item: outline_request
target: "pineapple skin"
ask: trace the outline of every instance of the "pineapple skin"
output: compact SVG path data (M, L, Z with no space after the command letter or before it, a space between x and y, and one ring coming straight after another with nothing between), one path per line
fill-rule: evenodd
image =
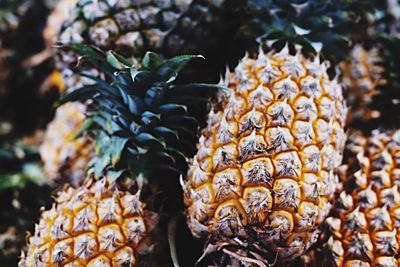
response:
M228 55L221 53L221 49L227 50L238 24L232 15L236 9L242 7L238 3L243 0L183 0L175 1L169 0L165 1L149 0L101 0L97 1L91 0L79 0L72 12L71 18L65 21L58 39L58 43L66 45L73 43L92 45L104 51L112 50L133 60L141 59L147 51L153 51L167 58L184 54L201 54L207 58L207 68L202 64L194 64L184 77L190 80L218 81L219 73L223 70L229 59ZM77 66L78 56L68 51L61 51L57 57L57 67L63 74L67 87L73 89L85 82L72 72Z
M329 80L326 70L327 65L319 62L318 57L312 60L304 58L300 53L291 56L285 48L281 52L265 54L261 51L256 59L244 57L233 72L227 72L224 83L232 90L221 94L214 110L209 114L208 125L203 132L198 145L198 151L190 167L187 180L184 186L184 198L187 209L187 222L194 236L208 238L209 243L225 247L232 246L238 248L236 252L242 256L249 256L248 251L279 262L288 261L302 254L315 240L318 227L328 214L338 180L334 170L341 163L345 140L344 125L347 108L344 102L341 88L335 80Z
M127 191L119 190L104 179L97 181L89 180L86 184L76 189L69 187L60 192L51 209L43 212L33 236L29 238L28 251L26 256L22 252L22 258L19 264L20 267L44 266L48 267L59 266L71 267L92 266L138 266L141 256L150 252L153 248L151 235L158 221L158 215L147 210L145 204L139 200L140 190L135 194L131 194Z
M61 181L65 180L75 185L79 185L85 177L86 171L90 161L93 157L95 153L95 143L87 134L75 139L74 136L86 119L85 115L86 107L84 104L77 102L71 102L60 106L56 111L55 118L49 123L45 132L44 140L40 147L40 153L44 166L44 172L49 181Z
M373 47L369 49L365 49L360 43L352 49L350 58L351 59L341 64L343 75L343 86L347 89L346 100L350 108L348 115L348 122L350 123L356 121L365 121L379 115L370 108L373 97L380 93L378 87L384 83L384 80L382 76L383 71L383 67L379 65L381 59L379 56L377 48Z
M51 47L56 41L57 37L60 33L62 26L63 22L67 19L71 12L71 10L76 4L78 0L61 0L57 1L52 12L49 15L47 19L46 26L43 32L43 37L47 46L47 47Z
M317 245L303 260L308 262L305 266L333 266L337 267L360 266L365 267L376 266L385 267L400 266L400 260L397 255L400 248L400 192L399 188L400 172L400 130L374 130L369 136L359 132L353 132L349 137L349 141L346 147L346 152L350 155L340 176L343 184L343 189L330 215L321 227L321 236Z

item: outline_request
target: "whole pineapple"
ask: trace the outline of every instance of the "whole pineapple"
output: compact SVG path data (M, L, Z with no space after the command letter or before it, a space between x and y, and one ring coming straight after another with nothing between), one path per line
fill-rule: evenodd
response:
M61 106L56 111L55 118L49 123L45 132L44 140L40 147L40 152L42 160L44 164L44 169L46 176L51 181L69 179L67 180L77 186L85 177L88 164L94 154L94 141L88 136L76 136L80 128L83 124L86 118L85 114L86 108L84 104L77 102L71 102Z
M342 95L342 89L335 80L330 80L326 72L327 64L319 62L319 58L306 58L299 53L291 55L286 48L281 51L265 54L261 51L256 58L244 57L232 73L228 72L225 78L225 83L231 90L222 94L215 108L209 116L207 128L203 132L199 145L199 150L194 159L188 174L188 179L184 188L189 228L195 236L208 238L209 242L235 259L263 262L270 260L272 254L280 260L289 260L305 252L315 238L315 231L327 215L331 206L330 202L336 189L337 178L334 171L341 161L345 137L343 130L346 110Z
M323 225L320 242L313 251L311 251L309 257L314 264L326 266L396 266L400 265L398 254L400 248L399 227L400 194L398 182L400 175L400 130L389 130L383 131L375 130L369 135L365 135L359 132L354 132L350 137L346 148L349 155L343 175L343 190L340 194L334 209Z
M152 234L157 223L158 215L147 210L145 205L140 199L140 190L133 194L123 190L118 190L114 185L107 182L107 177L95 182L90 182L76 189L68 187L59 193L51 209L43 212L37 225L33 236L29 238L28 250L27 255L22 255L19 267L50 266L94 266L140 266L142 255L148 253L153 249Z
M265 40L272 52L266 55L261 52L256 57L245 57L232 74L226 75L225 82L230 89L228 94L217 102L216 108L209 116L208 124L198 145L198 152L193 161L184 188L189 228L195 236L206 238L208 245L204 251L205 255L213 253L207 260L218 266L232 265L237 266L267 266L271 264L286 264L303 254L317 239L318 227L328 215L337 187L336 170L340 163L345 141L344 126L346 111L341 89L336 80L329 79L334 75L336 66L345 59L353 44L346 41L367 22L366 16L375 10L371 3L364 1L309 1L295 4L290 1L271 1L249 0L246 9L241 38L243 43L253 44L253 52L257 42ZM331 65L319 61L321 55L330 61ZM278 53L285 43L289 44L291 54L287 48Z
M379 56L378 48L374 47L367 50L361 45L356 45L351 52L351 59L342 64L343 82L347 90L347 95L346 99L349 106L350 106L348 121L360 120L365 122L369 118L378 116L379 114L371 110L369 106L376 95L379 94L378 86L384 82L382 75L383 67L379 65L381 60Z

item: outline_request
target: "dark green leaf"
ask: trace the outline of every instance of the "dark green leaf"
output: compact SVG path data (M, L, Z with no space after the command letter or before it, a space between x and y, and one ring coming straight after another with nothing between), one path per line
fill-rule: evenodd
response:
M168 60L159 66L156 72L161 76L163 80L168 81L175 78L176 76L185 65L189 62L195 59L204 59L204 57L200 55L181 55L183 56L178 56Z
M160 56L157 54L153 52L147 52L143 58L142 62L142 66L141 69L148 71L154 71L162 64L162 60Z
M107 55L107 62L114 68L118 70L123 70L127 68L127 66L123 64L116 58L112 52L108 52Z
M63 96L62 96L58 102L59 105L61 105L68 102L75 101L80 101L90 99L97 93L99 89L99 85L95 84L93 85L85 86L76 90L73 91Z

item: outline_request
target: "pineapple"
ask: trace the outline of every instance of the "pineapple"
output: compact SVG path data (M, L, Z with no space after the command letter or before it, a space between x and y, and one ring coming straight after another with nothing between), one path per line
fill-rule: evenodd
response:
M188 173L188 179L184 186L188 225L195 236L208 238L209 243L231 256L233 261L241 258L243 263L260 262L259 267L266 263L271 255L276 255L278 261L290 260L303 253L313 243L318 225L322 223L329 211L338 180L334 171L341 161L345 137L343 129L346 111L341 88L336 80L330 80L326 72L327 64L319 62L319 58L306 58L299 53L291 55L286 48L281 51L264 54L261 50L256 58L244 57L232 73L228 72L224 82L231 89L222 95L215 108L209 115L208 124L200 139L199 148Z
M51 181L67 179L74 185L80 184L85 177L88 163L94 155L94 141L88 136L74 137L86 119L85 115L86 107L84 104L77 102L71 102L57 108L55 118L48 124L45 134L44 140L40 147L40 151L41 157L44 163L44 169L46 176Z
M218 80L218 76L228 60L227 54L220 51L229 48L235 29L239 26L235 14L245 0L183 0L175 1L141 0L137 1L131 0L116 1L112 0L87 1L79 0L74 9L71 18L66 21L58 40L62 44L78 43L96 46L104 51L113 50L127 57L141 59L147 51L157 52L166 58L182 54L202 54L208 59L206 68L199 65L193 65L185 79L202 80L210 81ZM77 63L76 55L66 52L60 52L57 60L59 67L62 71L68 88L74 89L82 85L78 75L73 75L73 71ZM189 75L195 72L195 76Z
M368 18L375 10L373 1L320 1L316 0L303 2L249 0L245 9L243 24L238 33L243 43L254 44L249 50L251 55L256 45L263 41L271 51L267 56L262 51L257 55L243 58L233 73L226 75L225 82L231 92L217 102L217 107L209 116L208 125L199 141L198 152L193 161L184 186L188 225L194 236L205 238L207 243L202 260L208 255L207 260L218 266L269 266L273 264L287 264L304 253L317 239L319 226L329 213L337 187L336 171L341 162L345 140L344 127L346 112L341 87L333 77L338 65L345 60L352 47L351 41L354 34L362 34L369 22ZM328 59L331 64L320 63L320 57ZM281 50L287 42L290 49Z
M400 194L398 182L400 175L400 130L374 130L369 136L365 135L360 132L353 132L346 147L349 156L342 175L343 189L340 194L333 210L321 228L321 237L316 247L308 254L308 261L317 266L343 266L399 266L398 252L400 248L399 218L398 213L400 209Z
M349 139L345 150L344 163L339 172L340 182L334 206L326 221L320 227L320 236L314 247L298 262L306 266L371 266L399 266L398 255L399 247L398 218L396 214L399 204L399 197L398 182L400 166L399 156L400 152L400 118L399 114L400 86L399 66L400 58L397 52L400 44L400 39L389 35L379 34L379 37L371 40L374 47L378 48L378 53L380 60L379 66L382 66L381 78L384 82L377 85L378 94L369 105L380 112L380 118L372 118L364 122L361 129L356 125L351 124Z
M18 266L23 267L46 266L63 266L67 267L90 266L139 266L142 262L143 255L148 254L154 247L153 237L158 219L158 215L149 211L140 199L140 189L134 195L125 190L118 190L115 185L108 183L106 177L96 182L90 181L86 184L76 189L68 187L59 193L51 209L43 212L37 225L33 236L29 238L28 251L25 257L24 253Z
M368 50L362 47L362 45L356 45L351 52L351 59L348 61L342 64L343 78L343 84L348 90L346 100L350 107L348 121L361 120L365 121L370 117L375 117L380 114L369 110L369 106L374 96L379 94L378 86L382 85L384 81L382 76L383 68L379 64L381 60L379 56L378 48L374 47Z

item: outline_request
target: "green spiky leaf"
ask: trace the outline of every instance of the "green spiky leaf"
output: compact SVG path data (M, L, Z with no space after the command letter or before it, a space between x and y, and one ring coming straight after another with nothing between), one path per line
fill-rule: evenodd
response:
M93 80L94 85L84 87L66 95L59 102L75 101L90 102L88 114L91 122L83 131L91 131L96 138L96 157L91 163L93 173L98 176L114 172L114 177L118 177L127 170L133 173L132 177L140 173L148 175L157 171L166 171L180 174L184 172L186 157L195 152L195 143L198 133L198 120L205 116L205 104L208 100L207 95L211 95L220 86L204 84L184 84L177 86L174 82L180 70L191 60L202 58L201 56L184 55L163 61L157 54L148 52L143 60L142 65L138 68L131 66L129 62L115 53L109 52L105 55L90 47L84 46L75 46L74 51L80 53L86 61L107 75L105 80L86 74L82 75Z

